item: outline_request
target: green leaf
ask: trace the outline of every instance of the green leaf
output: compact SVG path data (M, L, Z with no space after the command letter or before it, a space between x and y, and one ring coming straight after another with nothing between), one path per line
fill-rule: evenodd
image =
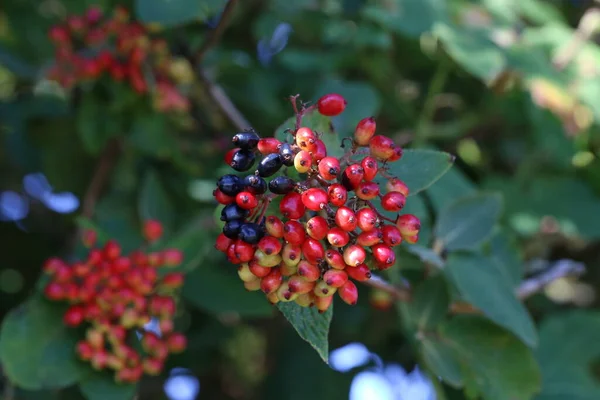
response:
M141 187L139 197L139 215L142 220L151 219L155 219L161 222L167 229L172 226L175 215L175 210L168 193L158 173L153 170L148 170L141 183Z
M325 363L328 363L329 352L328 339L329 330L333 313L333 305L329 307L327 311L321 314L315 307L303 307L293 302L288 303L278 303L277 306L284 316L292 325L298 333L301 338L307 342L314 348Z
M456 285L460 293L466 301L483 311L486 316L499 325L513 332L530 347L536 347L538 339L535 326L526 308L516 297L512 284L498 268L498 264L492 260L481 255L456 253L449 256L445 271Z
M0 360L3 367L3 371L13 383L27 390L52 389L67 387L77 382L86 371L85 365L78 361L75 355L75 346L78 339L75 330L67 329L63 322L64 308L48 302L40 297L35 296L19 307L11 311L4 320L0 332Z
M431 150L411 149L405 150L402 157L398 162L390 163L388 173L404 181L410 190L409 196L412 196L426 189L443 176L451 167L455 159L453 155L443 152ZM383 178L378 178L381 183Z
M133 384L124 384L115 382L113 374L111 374L100 372L95 372L80 382L80 389L82 393L87 400L133 400L134 396L136 395L137 385Z
M491 251L491 256L499 265L499 269L503 274L507 280L513 287L517 287L520 283L522 279L524 271L523 262L519 253L519 250L515 243L511 242L508 234L504 231L498 230L492 237L490 241Z
M450 299L446 282L440 275L429 279L418 285L416 289L412 300L407 306L408 314L416 328L420 331L430 331L443 321L447 314Z
M202 21L213 15L217 15L226 3L226 0L205 0L201 1L191 0L135 0L135 13L140 20L145 23L158 23L164 27L168 27L183 24L194 21Z
M462 366L466 387L470 392L477 391L487 400L530 400L540 390L541 382L539 367L531 351L513 335L481 317L473 316L457 316L443 326L440 333L442 342L454 350L455 356Z
M597 379L592 373L591 364L600 358L600 341L598 341L598 332L600 332L600 313L580 310L552 316L543 321L540 328L540 343L536 353L536 357L541 367L543 381L542 392L535 400L595 400L600 398L600 385Z
M374 21L395 32L408 35L414 37L418 37L431 29L436 21L445 20L448 16L445 0L393 0L387 2L365 7L363 13L366 18Z
M433 185L427 190L426 196L430 199L434 209L438 212L447 207L455 201L465 196L473 194L476 192L476 187L462 172L457 166L456 168L452 168L445 174Z
M445 262L436 252L429 248L420 245L412 244L414 245L405 244L405 248L412 254L418 256L421 261L432 265L438 268L444 268Z
M486 193L467 196L459 199L441 211L438 217L435 229L435 235L437 239L441 241L447 250L468 250L477 248L480 244L486 241L492 233L495 224L500 214L502 203L502 197L498 194Z
M162 159L169 158L177 147L174 131L168 130L166 114L156 113L143 113L134 119L130 135L128 139L140 152Z
M457 388L463 386L463 378L461 372L461 367L455 356L453 349L447 344L427 339L424 339L421 343L420 351L422 359L435 375L440 377L447 383L452 386Z
M192 304L210 313L219 314L234 313L246 318L272 316L274 307L268 302L262 292L247 292L236 272L236 267L226 264L220 256L218 260L206 258L201 268L197 268L187 275L182 292L183 296Z
M99 100L88 94L83 97L77 112L77 130L85 149L90 153L95 155L100 153L109 139L121 134L118 117L114 115L108 115Z

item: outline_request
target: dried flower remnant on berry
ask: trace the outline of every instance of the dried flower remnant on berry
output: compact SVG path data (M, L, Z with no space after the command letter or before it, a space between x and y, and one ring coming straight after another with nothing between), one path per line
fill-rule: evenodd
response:
M355 305L358 299L358 291L354 282L363 282L371 279L371 269L368 264L379 270L390 268L397 262L393 247L404 241L415 243L420 227L419 219L411 214L397 215L393 220L379 211L399 213L407 202L408 188L399 178L387 175L388 164L401 159L402 149L392 139L381 135L375 136L376 124L374 117L363 118L357 125L351 149L341 158L328 156L321 134L300 123L305 112L318 112L326 116L338 115L346 109L346 100L338 94L329 94L320 98L317 105L298 111L295 104L296 96L292 97L297 123L288 142L260 136L252 130L235 134L232 141L234 148L226 155L226 163L247 176L225 175L218 180L213 196L223 207L220 218L226 223L216 242L215 248L227 255L229 261L239 265L238 274L247 290L264 292L269 302L294 302L305 307L314 307L322 313L329 308L336 293L346 304ZM231 162L239 152L244 152L244 158L258 158L241 171ZM279 196L281 201L274 210L268 206ZM287 168L294 168L294 173L288 173Z

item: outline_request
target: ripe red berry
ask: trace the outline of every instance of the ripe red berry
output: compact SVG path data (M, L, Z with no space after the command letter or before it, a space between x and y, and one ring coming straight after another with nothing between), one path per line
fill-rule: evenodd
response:
M393 152L392 156L387 160L390 162L394 162L398 160L402 157L403 153L403 149L399 146L394 146Z
M229 247L232 243L232 239L227 238L223 233L220 233L217 237L215 244L215 248L218 250L222 252L226 252Z
M357 266L365 262L366 256L366 252L362 246L356 245L349 245L344 251L343 255L345 263L350 266Z
M185 350L187 346L187 339L183 334L179 333L172 333L167 339L167 343L169 351L173 353L179 353Z
M360 164L354 164L347 166L342 175L342 184L349 190L354 190L360 183L364 177L364 172Z
M259 242L257 246L263 252L268 255L273 255L278 254L282 251L283 246L279 239L272 236L264 236Z
M249 192L241 192L236 195L235 201L236 199L236 204L241 208L247 210L251 210L255 208L258 204L258 200L257 200L256 196Z
M340 184L336 183L329 186L328 191L328 199L331 204L337 207L343 206L347 200L347 190Z
M402 237L400 231L396 226L392 225L386 225L381 228L382 239L385 244L389 246L395 246L399 245L402 241Z
M370 279L372 275L370 270L368 266L365 264L360 264L359 266L353 267L348 268L345 270L350 278L351 278L357 281L362 282Z
M342 270L346 268L346 264L344 261L342 254L337 251L333 249L328 249L325 253L325 259L329 266L330 266L335 269Z
M231 165L233 161L234 155L238 153L241 148L233 148L226 153L224 157L225 164L230 165Z
M335 247L342 247L348 244L350 239L348 232L338 227L332 227L327 234L327 239L330 244Z
M357 221L357 225L362 231L367 232L375 229L379 221L376 211L369 207L359 209L356 213Z
M384 244L377 244L371 247L372 253L377 265L380 270L384 270L390 268L395 262L395 254L393 250L388 246Z
M308 172L311 168L312 164L312 158L311 154L307 151L301 149L296 155L294 159L294 166L296 170L300 173L304 173Z
M313 164L320 162L321 160L327 156L327 149L325 144L322 140L318 139L317 139L314 144L315 144L315 148L311 151L312 161L313 159Z
M265 224L265 228L268 234L274 237L279 238L283 238L283 228L284 224L278 217L271 215L266 218Z
M278 139L274 138L261 138L258 143L257 147L259 152L263 155L273 154L274 153L278 153L281 143ZM228 166L231 163L227 162Z
M262 291L266 294L274 293L281 285L283 281L283 277L279 268L275 267L276 268L272 268L269 274L261 279L260 287Z
M314 290L315 285L315 281L310 281L303 277L298 275L294 275L289 278L288 282L289 290L294 293L301 294L309 293Z
M338 208L335 215L335 221L336 225L346 231L352 231L356 228L357 224L357 219L355 213L348 207L343 206Z
M163 265L167 267L175 267L179 265L183 262L183 254L181 250L177 249L166 249L162 251Z
M305 211L305 206L303 203L303 196L295 192L291 192L284 196L280 203L279 207L281 212L284 217L290 219L295 220L300 218L304 215Z
M262 266L256 261L251 261L248 265L249 270L254 276L258 278L262 278L266 276L270 273L271 269L270 267L266 267Z
M103 250L104 256L106 260L113 260L117 259L120 255L121 253L121 247L117 242L113 240L109 240L105 245Z
M325 157L321 159L318 165L318 169L319 173L323 179L327 180L331 180L336 179L340 171L340 163L338 159L333 157Z
M347 282L338 289L338 293L341 299L346 303L350 305L356 305L358 298L358 290L356 286L352 281L348 280Z
M218 189L213 190L213 195L217 202L224 205L227 205L232 203L235 202L235 197L229 196L225 194L221 191Z
M381 200L381 204L384 209L388 211L395 212L401 211L406 202L406 197L402 193L396 192L389 192L383 196Z
M323 313L330 307L333 302L333 298L332 294L327 296L315 296L313 300L315 306L319 312L319 313Z
M404 239L407 243L412 244L413 244L417 243L419 238L418 235L413 235L411 236L406 236Z
M317 240L311 238L307 238L302 245L302 252L304 259L310 263L317 264L324 260L325 254L325 250L322 244Z
M148 220L144 222L143 231L143 235L145 240L150 243L160 239L163 233L163 228L162 223L156 220Z
M288 243L283 247L282 254L282 260L286 265L291 266L297 266L301 259L302 251L300 245L296 245Z
M315 134L310 128L306 127L301 127L296 131L295 139L296 143L301 150L304 150L310 153L316 149L315 140L316 142L317 138Z
M359 121L355 129L354 136L354 140L358 145L363 146L367 146L370 140L375 133L376 127L376 122L374 117L366 117Z
M374 182L361 182L355 190L357 197L363 200L371 200L378 196L380 190L378 184Z
M380 242L382 238L382 233L380 229L374 229L369 231L363 232L356 237L356 243L361 246L369 247Z
M397 178L391 178L391 179L387 181L386 186L387 191L390 192L397 192L401 193L405 196L409 196L409 189L405 183L399 179Z
M407 240L407 237L417 235L420 229L421 225L419 218L411 214L405 214L398 217L396 221L396 225L402 235L403 239Z
M314 264L312 264L305 260L302 260L298 265L298 274L308 281L314 282L318 280L321 274L320 270L318 266Z
M78 326L83 322L85 315L83 307L76 305L69 308L66 312L63 317L63 321L66 325L70 327L74 327Z
M323 281L329 286L336 288L338 288L345 284L348 279L347 273L342 270L330 269L323 275Z
M368 156L361 161L361 166L363 169L364 177L362 178L366 181L372 181L376 176L378 172L378 164L376 159L372 157Z
M337 290L338 289L327 285L326 282L321 280L317 282L314 289L313 288L313 293L318 297L330 296L334 294Z
M327 235L329 227L327 221L324 217L319 216L315 216L307 221L306 226L306 231L309 236L314 239L319 240L324 239Z
M301 198L302 198L302 202L307 209L314 211L319 211L327 204L328 200L328 196L326 192L322 189L316 188L310 188L302 193Z
M319 113L326 116L334 116L338 115L343 112L348 102L339 94L331 93L323 96L318 100L317 105Z
M60 283L56 282L50 282L45 288L44 293L47 298L51 300L61 300L65 298L65 291Z
M394 156L395 150L395 146L394 142L390 137L379 135L372 138L369 144L370 151L372 156L380 160L384 161L389 159Z
M305 233L304 226L298 221L293 220L285 223L284 226L284 239L289 243L296 245L300 245L304 242L306 234Z

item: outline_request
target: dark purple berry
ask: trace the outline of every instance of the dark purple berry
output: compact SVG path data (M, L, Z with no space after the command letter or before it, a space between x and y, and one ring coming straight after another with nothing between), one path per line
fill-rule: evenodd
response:
M269 189L272 193L280 195L284 195L289 193L293 191L297 183L292 178L285 176L278 176L269 182Z
M247 191L248 191L256 195L264 194L267 189L267 185L266 181L262 178L258 176L254 175L249 175L244 178L243 183Z
M250 169L254 163L256 158L255 154L251 151L242 149L236 152L233 156L231 161L230 166L237 171L241 172L246 171Z
M274 153L266 156L261 160L258 166L258 172L259 176L264 177L269 177L275 174L280 169L283 164L283 161L281 157L278 153Z
M279 153L282 159L283 164L287 166L291 166L294 165L294 159L295 155L290 144L286 143L282 143Z
M233 137L232 141L235 146L245 150L253 150L257 148L258 143L260 139L258 135L254 132L242 132L237 134Z
M254 223L243 223L240 228L238 235L239 239L247 243L252 244L257 244L264 235L265 233L264 228L258 224Z
M221 177L217 182L217 186L220 191L229 196L235 196L243 190L243 184L241 179L235 175L229 174Z
M230 204L222 208L220 220L227 222L235 220L242 220L248 215L249 211L244 209L240 207L236 204Z
M239 235L240 231L240 229L243 224L240 220L234 220L227 222L224 226L223 231L222 231L225 236L230 239L237 239Z

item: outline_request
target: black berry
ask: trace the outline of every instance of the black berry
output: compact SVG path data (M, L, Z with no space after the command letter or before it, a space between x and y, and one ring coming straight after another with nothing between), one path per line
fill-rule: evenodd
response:
M256 133L252 132L242 132L235 135L232 140L235 146L239 147L246 150L254 150L257 146L260 138Z
M284 176L278 176L269 182L269 189L272 193L276 194L283 195L287 194L294 190L296 183L292 178Z
M222 208L220 220L228 222L235 220L242 220L248 215L249 211L244 209L240 207L236 204L230 204Z
M257 244L264 235L265 233L263 228L259 224L253 223L245 223L240 226L238 237L243 241L250 244Z
M258 172L259 176L264 177L269 177L275 174L280 169L283 164L283 161L281 157L278 153L274 153L266 156L262 159L258 166Z
M221 177L217 182L217 186L221 192L229 196L236 196L239 192L243 190L243 184L241 179L235 175L229 174Z
M265 193L267 189L267 185L266 181L262 178L258 176L254 175L249 175L244 178L243 183L247 191L256 195L259 195Z
M227 238L232 239L237 239L239 235L240 231L240 229L243 224L240 220L233 220L226 223L223 229L223 233Z
M295 155L290 144L284 142L281 146L279 153L282 159L283 164L287 166L291 166L294 165L294 157Z
M233 156L231 161L230 166L237 171L243 172L249 170L255 162L256 157L254 153L248 150L243 150L243 149L236 152Z

